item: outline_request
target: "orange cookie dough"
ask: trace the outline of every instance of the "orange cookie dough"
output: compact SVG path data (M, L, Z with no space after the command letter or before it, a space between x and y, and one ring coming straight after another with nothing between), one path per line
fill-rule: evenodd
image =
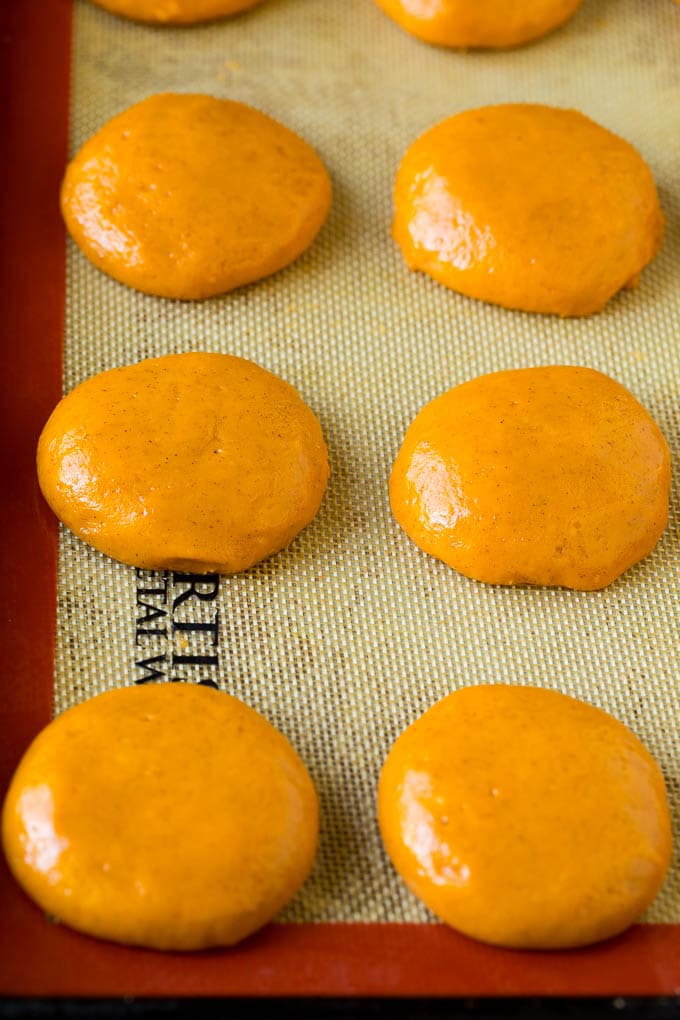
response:
M409 888L447 924L481 941L514 948L551 949L585 945L616 935L638 919L659 891L670 860L672 832L662 773L646 749L625 726L601 710L549 689L487 685L462 689L435 704L395 741L380 775L378 803L380 827L387 852Z
M426 42L440 46L462 48L510 48L536 39L550 32L568 20L581 4L581 0L504 0L503 4L496 0L402 0L376 0L377 4L405 30Z
M139 21L164 24L191 24L220 18L241 12L257 5L262 0L91 0L97 5L111 12Z
M398 522L418 546L469 577L492 584L533 584L591 590L603 588L653 549L667 523L670 482L670 454L665 439L648 413L621 384L590 368L555 366L499 372L481 376L451 389L425 406L410 425L393 467L390 482L391 507Z
M509 308L577 317L598 312L620 288L634 286L642 269L655 257L662 244L664 221L652 175L644 160L631 145L576 111L529 104L507 104L465 111L436 125L410 146L399 168L395 184L393 234L410 269L421 270L459 293Z
M228 355L193 352L146 360L134 365L101 373L82 383L57 405L39 439L37 463L41 490L57 516L84 541L112 557L137 567L228 573L244 570L286 546L316 516L329 476L327 450L318 420L290 384L249 361Z
M166 950L191 950L236 943L272 919L297 891L312 868L317 843L318 813L316 793L304 765L285 737L253 710L229 695L197 685L175 683L123 688L107 692L65 712L44 729L29 748L16 771L5 802L2 821L4 849L12 872L21 886L49 915L76 929L108 940Z
M199 299L217 295L268 276L292 262L310 246L326 218L332 201L328 172L312 148L296 134L264 114L244 104L203 95L160 94L146 99L110 120L84 146L68 166L61 191L61 208L70 234L93 264L114 278L143 292L170 298Z

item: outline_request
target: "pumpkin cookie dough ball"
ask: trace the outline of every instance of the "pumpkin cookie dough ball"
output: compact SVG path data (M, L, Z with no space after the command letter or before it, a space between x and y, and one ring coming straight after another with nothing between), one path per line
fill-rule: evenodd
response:
M91 0L97 5L109 11L135 20L160 24L190 24L211 20L238 13L255 6L263 0Z
M391 504L396 520L419 547L469 577L492 584L533 584L591 590L603 588L653 549L667 523L670 482L670 455L665 439L648 413L621 384L590 368L555 366L498 372L482 376L451 389L424 407L409 427L389 479Z
M380 7L408 32L426 42L446 47L469 48L510 48L536 39L550 32L568 20L581 4L581 0L507 0L501 4L496 0L416 0L375 0Z
M387 757L379 782L379 821L386 850L407 886L447 924L481 941L512 948L553 949L585 945L616 935L638 919L659 891L670 860L671 838L669 813L662 774L647 750L627 728L603 711L551 690L498 685L463 688L434 705L398 738Z
M43 730L27 751L13 778L3 810L3 841L8 862L19 884L50 916L82 932L114 941L164 950L191 950L236 943L272 919L297 891L312 868L317 843L318 811L316 794L306 768L286 738L256 712L229 695L198 685L166 683L109 691L65 712Z
M84 541L116 559L138 567L226 573L244 570L286 546L316 516L329 475L327 450L318 420L291 385L250 361L223 354L187 353L156 358L99 374L82 383L59 403L42 432L38 447L38 475L43 494L57 516Z
M598 311L623 287L634 286L642 269L655 257L662 243L664 221L650 169L631 145L576 111L525 104L509 104L470 110L445 120L421 136L406 152L395 182L393 234L408 265L463 294L512 309L579 317Z
M270 275L295 260L310 246L330 211L331 187L327 171L312 148L293 132L262 113L241 103L200 95L159 94L148 98L109 121L86 143L68 167L61 191L61 208L70 234L95 266L121 282L147 293L172 298L199 299L220 294Z

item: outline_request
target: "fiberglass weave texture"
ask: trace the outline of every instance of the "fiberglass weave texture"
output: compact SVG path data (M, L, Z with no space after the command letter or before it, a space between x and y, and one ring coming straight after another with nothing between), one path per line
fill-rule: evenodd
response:
M422 921L432 917L401 884L382 852L375 816L375 786L381 762L396 735L435 700L461 685L489 682L529 683L557 688L609 710L642 738L664 769L677 823L680 816L678 686L678 494L680 287L680 9L672 0L587 0L570 24L534 45L505 53L460 53L431 48L402 33L370 0L269 0L242 17L187 30L131 24L76 0L71 135L73 152L113 114L156 91L202 91L247 102L290 126L316 147L334 179L334 204L329 220L312 248L294 265L258 284L204 303L181 303L141 295L103 276L69 243L64 390L99 371L154 355L191 349L231 352L252 359L291 382L320 417L331 452L332 477L320 515L287 550L244 575L223 579L214 601L189 600L218 627L205 635L204 654L219 658L210 675L281 728L306 761L321 796L323 834L315 873L282 917L291 921L335 920ZM655 417L673 447L676 478L671 523L654 554L602 593L492 588L469 580L419 551L392 520L386 480L405 429L421 406L443 390L486 371L554 363L587 365L605 371L630 388ZM634 143L652 166L669 225L664 248L635 291L622 293L599 315L577 321L515 313L464 298L407 269L390 238L392 180L403 151L424 129L464 108L505 101L533 101L577 108ZM167 625L164 635L136 640L138 589L167 584L170 595L146 598L167 613L183 586L176 578L144 580L64 533L61 540L55 710L143 675L136 662L182 648ZM680 922L680 860L647 919Z

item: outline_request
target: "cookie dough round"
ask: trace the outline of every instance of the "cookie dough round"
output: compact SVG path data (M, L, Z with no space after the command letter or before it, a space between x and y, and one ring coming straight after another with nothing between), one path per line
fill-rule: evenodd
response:
M190 24L217 19L244 11L258 5L263 0L91 0L97 5L111 12L134 20L159 24Z
M508 308L577 317L598 312L620 288L634 286L642 269L655 257L662 244L664 221L651 171L636 150L628 143L576 111L529 104L507 104L465 111L434 126L410 146L399 168L395 182L393 234L410 268L422 271L457 292Z
M379 822L386 850L407 886L442 920L465 934L490 944L523 949L556 949L590 944L617 934L636 921L658 893L670 861L671 841L670 819L663 778L650 753L625 726L601 710L549 689L500 685L487 685L463 688L435 704L397 739L385 762L379 781Z
M250 361L229 355L194 352L160 357L102 373L83 382L58 404L41 434L38 447L38 477L43 494L57 516L84 541L116 559L143 568L228 573L244 570L286 546L316 516L329 476L328 456L319 421L291 385Z
M467 576L490 584L562 586L582 590L602 589L653 549L667 523L670 485L670 455L666 441L654 421L628 390L612 379L587 367L552 366L498 372L475 378L444 393L423 408L409 427L390 476L391 509L400 525L419 547Z
M316 153L304 140L268 116L242 103L200 95L161 94L149 97L110 120L82 148L67 168L61 191L61 207L69 233L93 264L114 278L145 293L172 298L199 299L217 295L268 276L295 260L310 246L326 218L332 201L329 175Z
M421 40L439 46L458 48L510 48L537 39L555 29L567 21L581 4L581 0L507 0L501 4L496 0L385 0L376 0L377 4L404 29Z
M112 690L65 712L44 729L27 751L13 778L3 809L3 843L10 868L25 891L53 918L83 932L117 942L166 950L190 950L234 944L270 921L294 895L312 868L317 845L318 809L315 790L304 765L285 737L252 709L230 696L199 684L167 683Z

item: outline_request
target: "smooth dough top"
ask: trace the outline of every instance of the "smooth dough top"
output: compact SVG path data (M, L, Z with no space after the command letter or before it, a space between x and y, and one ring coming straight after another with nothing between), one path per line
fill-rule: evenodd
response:
M315 790L303 763L285 737L255 711L231 696L197 684L166 683L116 689L91 699L57 717L32 743L14 775L4 806L2 823L5 854L18 883L50 916L85 933L118 942L160 949L190 950L235 943L269 921L290 900L310 872L317 846L318 808Z
M465 934L489 943L516 948L551 949L584 945L613 936L637 920L657 894L669 864L671 849L670 817L662 773L644 746L625 726L601 710L552 690L522 686L484 685L463 688L434 705L396 740L385 762L379 782L379 821L386 849L409 888L443 920Z
M193 352L156 358L102 373L83 382L60 402L44 427L38 446L38 475L43 494L57 516L83 540L114 558L139 567L225 573L242 571L286 546L316 516L329 476L328 456L319 421L290 384L248 360L228 355Z
M421 270L458 292L509 308L573 317L598 312L619 289L635 284L642 269L654 258L662 244L664 221L651 171L632 145L576 111L529 104L507 104L465 111L439 123L414 142L405 154L395 181L393 234L410 268Z
M109 11L135 20L163 24L189 24L216 19L241 12L259 4L263 0L91 0L97 5Z
M379 6L409 33L429 43L453 48L509 48L537 39L561 25L570 18L583 0L503 0L440 0L376 0Z
M622 385L602 373L584 367L550 366L498 372L477 377L442 394L423 408L409 427L393 468L390 483L391 506L398 522L419 547L469 577L492 584L533 584L589 590L603 588L653 549L667 523L670 482L670 455L667 443L652 417Z
M61 207L69 232L88 258L99 268L121 282L147 293L171 298L198 299L216 295L260 279L288 265L310 246L328 214L331 200L331 181L319 157L303 139L266 115L242 103L200 95L159 94L146 99L110 120L85 144L67 168L61 191Z

